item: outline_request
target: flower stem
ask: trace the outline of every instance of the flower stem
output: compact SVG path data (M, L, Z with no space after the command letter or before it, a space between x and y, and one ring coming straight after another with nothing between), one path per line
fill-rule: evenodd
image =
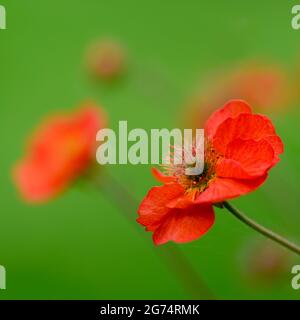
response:
M265 236L269 238L283 246L299 255L300 255L300 246L297 245L278 234L262 226L255 221L248 217L242 212L225 200L222 205L237 218L244 223L253 229Z

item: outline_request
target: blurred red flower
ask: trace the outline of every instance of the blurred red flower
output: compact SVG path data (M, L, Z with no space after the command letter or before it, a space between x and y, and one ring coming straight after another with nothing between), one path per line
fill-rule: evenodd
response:
M153 173L158 180L165 185L152 188L142 202L138 210L139 217L137 221L146 227L146 231L152 231L154 243L158 245L171 240L179 243L195 240L207 232L214 223L214 213L212 205L230 199L246 194L256 189L266 180L268 171L272 167L279 161L278 155L283 152L283 145L273 126L272 122L265 116L252 113L251 108L244 102L240 100L232 100L223 107L212 114L205 124L205 162L204 171L201 175L189 176L183 174L184 170L178 170L178 165L171 165L168 169L166 175L154 168ZM185 167L184 162L181 166Z
M284 109L289 100L289 83L288 76L281 66L266 64L253 63L243 67L228 75L227 80L227 87L224 78L223 94L224 98L235 95L234 96L247 101L253 106L255 111L267 112L274 111L281 108Z
M293 263L294 256L287 251L268 240L262 240L253 242L252 238L252 243L248 243L247 245L242 248L241 256L242 260L240 261L242 273L251 281L251 285L256 284L268 284L272 285L285 277L290 271L290 267Z
M194 97L190 101L187 106L191 110L187 114L186 121L196 127L202 126L210 114L215 110L217 105L222 105L232 97L246 101L252 106L254 111L261 112L269 114L281 111L284 112L292 100L291 86L288 75L283 68L278 65L255 62L249 63L247 63L228 71L224 70L223 72L213 75L202 84L200 92Z
M87 67L90 73L97 78L108 80L114 79L120 76L123 72L125 68L125 62L126 58L125 55L125 51L121 44L116 41L112 40L101 40L103 41L98 41L92 44L88 50L87 57Z
M45 120L31 138L26 149L26 155L16 165L13 170L13 178L24 200L31 202L43 202L55 196L62 191L76 178L87 170L90 166L95 156L96 139L95 141L96 132L105 124L105 117L101 110L92 104L87 104L75 112L68 114L59 114Z

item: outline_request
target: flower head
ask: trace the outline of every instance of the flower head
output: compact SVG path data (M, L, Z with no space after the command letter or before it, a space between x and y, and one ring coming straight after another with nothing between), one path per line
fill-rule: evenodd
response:
M102 40L92 44L88 51L87 58L87 66L91 74L97 78L108 80L114 79L121 75L125 68L125 53L122 46L118 42L111 40Z
M33 135L28 144L26 150L26 154L15 166L13 172L13 178L23 198L29 202L43 202L55 196L66 188L72 181L89 168L94 158L96 133L104 124L105 118L101 111L93 105L89 104L84 106L80 109L70 114L59 114L45 120Z
M288 273L293 261L293 256L289 252L282 248L276 245L272 242L268 240L253 241L253 238L252 241L242 248L243 250L240 254L242 271L247 278L251 281L251 284L256 283L274 284L274 282L278 281L284 277Z
M168 170L166 175L155 168L153 172L155 177L162 182L162 186L152 188L142 202L138 211L139 217L137 221L146 227L146 231L152 231L154 244L162 244L171 240L175 242L187 242L198 238L207 232L214 223L214 213L212 205L246 194L256 189L266 180L269 169L279 161L279 156L283 151L283 145L273 126L272 122L265 116L252 113L250 106L241 100L232 100L212 114L205 124L205 144L204 171L199 175L194 176L178 175L178 170Z
M190 110L187 114L186 122L193 126L197 127L202 126L209 115L216 110L216 107L229 100L232 96L246 101L251 105L254 111L268 114L272 114L279 111L283 112L292 100L292 95L289 78L284 69L278 65L274 64L268 64L260 62L248 62L229 70L224 70L220 73L213 74L207 78L204 84L202 84L201 89L191 100L187 106Z

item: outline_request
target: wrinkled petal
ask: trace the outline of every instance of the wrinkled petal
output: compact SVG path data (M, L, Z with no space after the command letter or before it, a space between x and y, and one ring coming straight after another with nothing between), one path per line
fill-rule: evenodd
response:
M171 210L170 214L166 217L159 227L155 231L153 235L153 240L156 245L160 245L165 243L169 241L173 241L179 243L183 243L191 241L197 239L203 235L211 228L214 223L215 217L213 209L211 205L195 205L191 207L186 209L175 209Z
M175 198L167 204L167 207L170 208L185 209L193 205L198 193L196 188L195 190L191 190L176 198Z
M245 140L237 139L230 142L226 150L225 157L217 167L216 169L218 177L227 177L243 179L251 178L259 176L264 175L269 168L273 165L275 155L272 146L265 140L256 141L252 140Z
M148 231L152 231L156 229L159 225L164 217L170 212L170 208L167 207L167 204L171 201L183 195L184 193L184 188L180 185L176 183L164 184L166 185L151 188L150 190L140 205L138 210L139 218L136 220L142 225L146 226Z
M248 114L244 113L233 119L234 118L230 118L224 121L218 128L213 139L213 145L216 150L221 154L225 154L228 144L232 141L236 139L250 140L250 139L258 141L267 137L271 136L276 135L274 127L271 121L266 117L261 115L255 114Z
M234 118L238 116L239 114L244 113L251 113L251 107L245 102L241 100L232 100L225 104L225 106L215 111L209 118L206 122L205 127L205 133L208 138L212 138L215 133L219 125L227 119L230 118Z
M263 138L270 143L273 148L275 155L279 155L283 153L284 151L284 147L283 143L281 139L278 135L273 135Z
M266 175L253 179L249 179L245 180L241 179L221 178L216 178L211 181L208 187L204 192L199 195L195 201L195 203L216 203L224 201L228 199L236 198L237 197L252 192L265 182L268 174L264 174Z
M223 158L216 168L216 172L218 177L228 178L247 179L252 178L249 175L241 165L239 162L231 159L227 159Z

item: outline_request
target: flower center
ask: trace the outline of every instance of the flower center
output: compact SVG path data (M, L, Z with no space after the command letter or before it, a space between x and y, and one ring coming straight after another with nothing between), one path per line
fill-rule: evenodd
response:
M215 169L213 165L209 162L205 160L204 168L203 172L199 175L183 175L179 177L178 176L178 181L186 190L186 192L195 192L200 193L204 191L207 187L209 183L213 178L215 174Z
M217 163L221 160L223 156L217 152L212 148L210 143L206 143L204 157L204 169L202 173L198 175L186 175L184 170L192 165L184 163L178 165L172 164L165 166L165 170L168 175L173 176L177 178L177 182L182 185L185 189L187 193L192 194L194 198L200 193L201 193L208 187L209 183L213 180L216 175L216 167Z

